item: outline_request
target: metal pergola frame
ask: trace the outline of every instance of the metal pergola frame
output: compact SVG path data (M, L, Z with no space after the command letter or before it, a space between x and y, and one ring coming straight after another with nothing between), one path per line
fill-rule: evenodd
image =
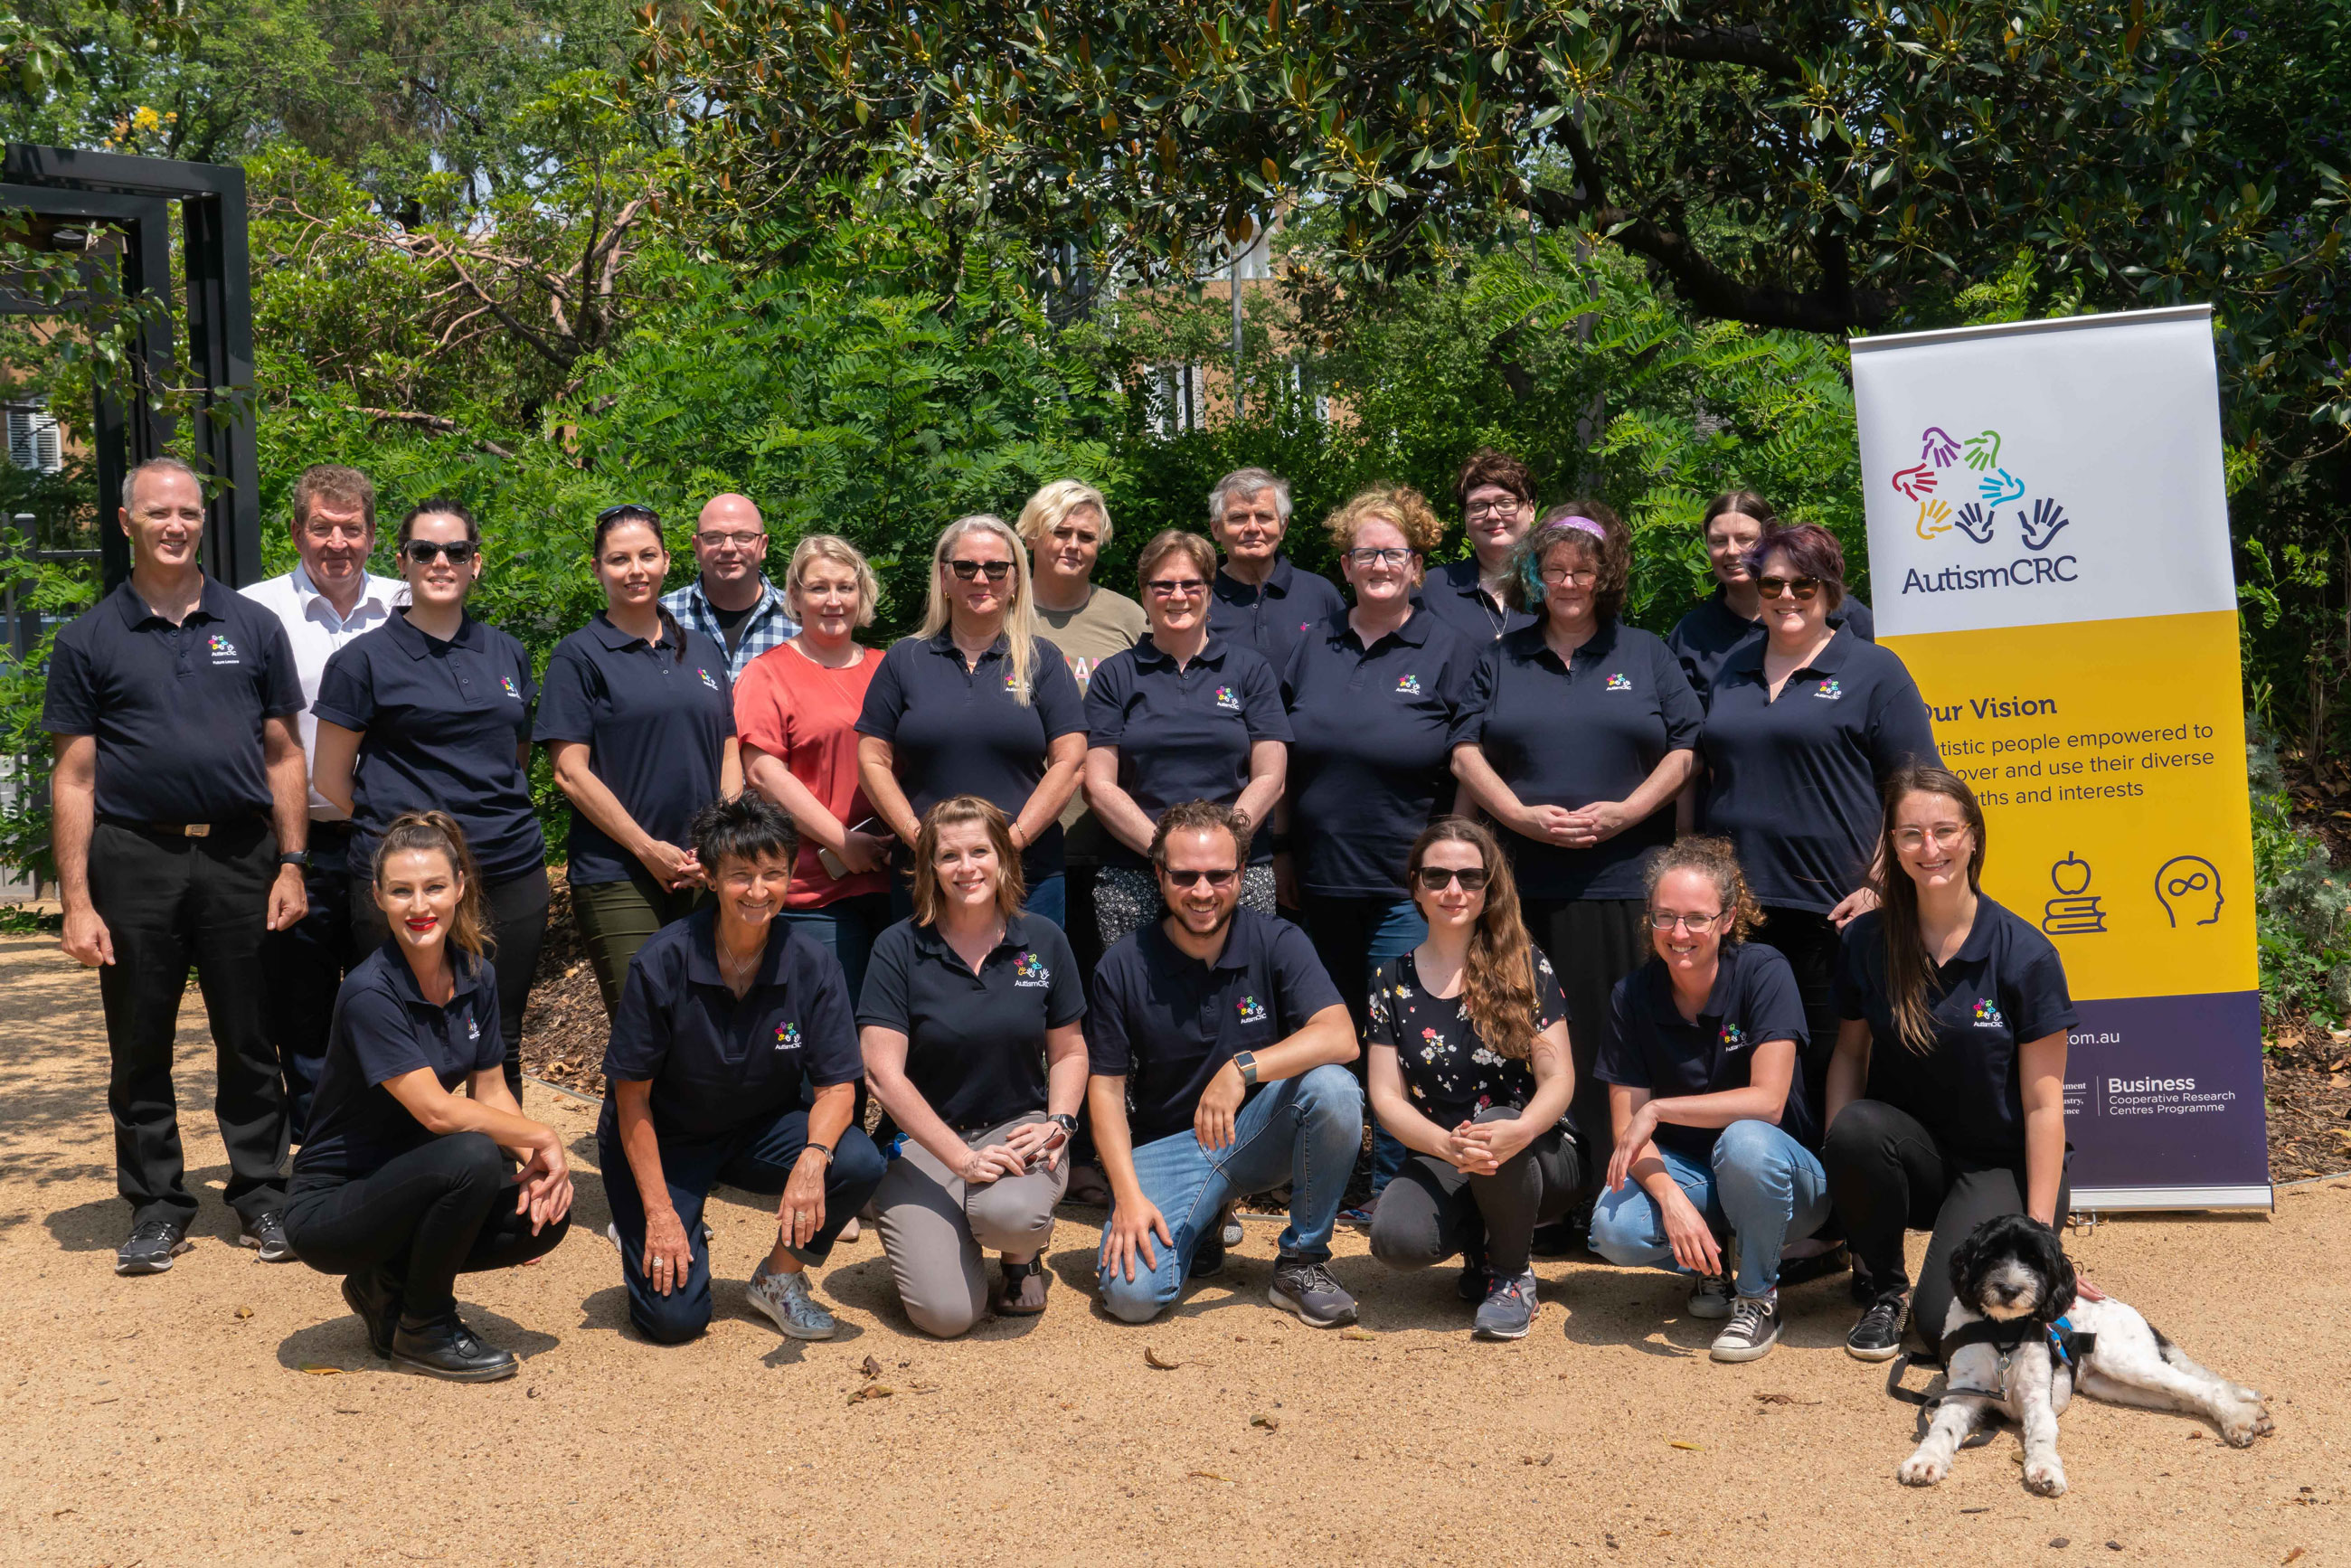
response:
M174 435L173 421L154 410L148 389L171 384L176 356L172 314L171 207L180 207L189 374L202 389L185 455L208 483L204 555L208 570L230 586L242 586L262 576L257 463L250 406L243 401L254 379L246 176L241 168L11 143L0 160L0 210L100 224L123 234L122 281L126 293L161 298L167 308L161 323L140 332L131 350L139 384L131 397L101 396L93 422L102 576L108 589L129 574L129 543L115 522L120 483L131 465L165 452ZM47 308L26 299L0 298L0 310L25 313Z

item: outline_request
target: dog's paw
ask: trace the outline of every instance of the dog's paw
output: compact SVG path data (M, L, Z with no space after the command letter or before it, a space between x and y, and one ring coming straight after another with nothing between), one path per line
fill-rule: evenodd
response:
M1897 1469L1897 1478L1905 1486L1926 1487L1938 1484L1948 1476L1950 1466L1948 1459L1922 1452L1915 1452Z
M2028 1462L2023 1468L2023 1480L2029 1490L2042 1496L2053 1497L2061 1495L2067 1490L2067 1481L2061 1463L2054 1456Z
M2243 1448L2251 1446L2258 1437L2268 1435L2274 1430L2274 1422L2268 1411L2256 1401L2240 1401L2224 1408L2219 1422L2220 1434L2231 1446Z

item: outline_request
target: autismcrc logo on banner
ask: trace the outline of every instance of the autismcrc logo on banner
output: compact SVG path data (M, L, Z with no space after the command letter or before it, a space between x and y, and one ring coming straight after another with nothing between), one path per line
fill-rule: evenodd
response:
M1913 531L1926 543L1966 541L1976 547L1997 546L2011 538L2027 552L1998 565L1947 567L1939 572L1907 570L1901 589L1902 594L2025 587L2077 580L2077 557L2050 551L2073 521L2055 497L2032 495L2024 479L2003 463L2002 438L1998 431L1984 430L1962 440L1937 425L1921 432L1919 463L1892 475L1892 488L1917 507Z

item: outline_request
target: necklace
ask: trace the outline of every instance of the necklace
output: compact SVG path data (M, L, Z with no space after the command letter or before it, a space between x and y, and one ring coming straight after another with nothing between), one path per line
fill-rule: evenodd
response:
M738 958L730 951L723 936L714 931L714 942L723 978L730 989L739 991L747 988L753 970L764 951L764 939L746 956Z

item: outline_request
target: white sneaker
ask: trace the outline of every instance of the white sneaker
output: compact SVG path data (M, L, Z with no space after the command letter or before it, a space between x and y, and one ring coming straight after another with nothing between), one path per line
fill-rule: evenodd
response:
M771 1272L763 1261L747 1287L747 1300L751 1306L766 1314L785 1335L806 1342L830 1339L839 1327L833 1316L813 1299L805 1270L799 1272Z

